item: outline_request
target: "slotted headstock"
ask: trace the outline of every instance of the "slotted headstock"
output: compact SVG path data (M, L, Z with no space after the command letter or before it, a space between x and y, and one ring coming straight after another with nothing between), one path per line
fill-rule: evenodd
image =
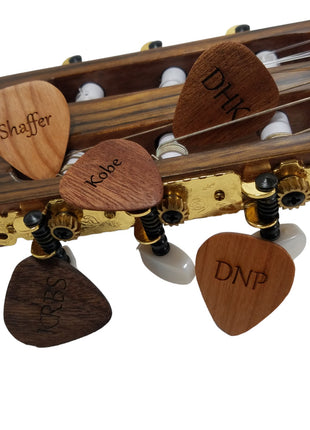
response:
M165 256L179 256L180 252L170 245L163 230L163 224L174 226L189 220L244 210L247 221L270 241L272 232L278 232L279 205L290 209L300 206L310 199L310 159L309 142L310 69L308 61L287 60L294 46L306 48L310 33L309 22L295 25L227 36L154 51L150 50L126 56L86 63L81 61L49 70L0 79L2 103L0 130L2 140L0 150L0 198L1 218L0 245L13 244L20 237L31 239L37 235L39 241L75 239L83 235L134 227L143 261L155 272L167 270ZM218 238L210 238L198 253L196 266L197 278L208 307L222 299L224 304L211 312L217 323L222 326L222 318L216 312L228 313L231 323L223 325L225 331L235 335L251 328L249 309L258 314L254 325L267 316L284 298L290 289L294 272L291 257L269 241L267 246L271 262L274 256L286 266L288 282L278 285L275 275L268 277L274 296L263 295L258 288L266 283L263 268L254 269L253 260L259 261L263 246L259 240L230 233ZM213 273L208 271L220 246L229 252L222 257L236 271L233 278L248 285L256 273L257 308L245 305L244 290L221 297L212 280ZM31 300L29 296L19 299L23 286L14 275L9 287L6 309L8 325L14 333L27 343L29 333L19 335L22 324L13 319L13 306L19 306L21 320L24 311L21 304ZM42 264L32 259L22 265L28 272L36 270L42 278L64 264L52 258ZM25 227L23 217L32 210L41 210L46 221L45 226ZM265 57L257 54L266 49L281 54L276 63L282 66L269 69L261 63ZM96 99L76 103L86 80L92 88L101 89ZM267 172L277 178L272 190L257 187L256 179ZM162 84L164 74L172 69L178 69L178 77L169 80L177 85ZM66 276L79 279L77 274L67 265ZM193 266L182 255L182 260L191 267L187 282L192 280ZM241 260L235 261L231 250L235 245ZM274 134L274 130L284 118L289 120ZM69 328L65 342L76 336ZM162 273L162 278L174 282L176 278ZM236 311L244 319L247 323L236 321ZM278 108L283 111L275 120L273 115ZM180 263L173 268L179 274L182 269ZM231 308L227 304L231 299L237 305ZM31 144L26 147L25 140L31 137ZM243 248L249 251L246 256L240 252ZM34 289L30 293L36 296L39 291ZM63 125L59 128L50 128L59 123ZM69 169L60 168L63 162Z

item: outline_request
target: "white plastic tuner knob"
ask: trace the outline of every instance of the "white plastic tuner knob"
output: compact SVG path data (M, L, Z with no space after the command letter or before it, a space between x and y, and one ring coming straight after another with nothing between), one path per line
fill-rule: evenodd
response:
M104 97L104 91L101 86L93 82L90 82L83 84L80 88L75 100L77 102L99 99Z
M269 123L269 124L264 127L261 133L261 140L267 140L276 137L287 136L292 134L292 132L290 124L287 115L283 112L279 111L274 114Z
M190 257L182 250L173 244L169 243L170 247L170 251L164 256L157 256L154 254L150 245L144 245L140 244L137 249L139 250L144 265L153 273L159 277L169 282L179 284L188 284L195 278L195 267Z
M257 56L262 62L265 66L267 68L275 67L280 65L280 63L278 60L278 58L274 51L265 50L256 54Z
M306 245L306 237L303 231L295 224L280 224L280 235L278 239L273 242L283 247L291 256L294 260L303 251ZM260 232L258 231L252 236L260 238Z
M77 268L76 258L75 257L71 249L71 248L66 245L63 246L63 247L66 253L70 260L70 264L74 267Z
M170 67L164 71L162 75L161 80L160 88L165 87L182 84L185 82L186 78L186 74L181 68L177 67Z
M166 133L160 137L158 145L156 152L156 156L160 159L171 158L184 155L188 155L188 151L185 146L181 144L176 141L174 136L173 133Z

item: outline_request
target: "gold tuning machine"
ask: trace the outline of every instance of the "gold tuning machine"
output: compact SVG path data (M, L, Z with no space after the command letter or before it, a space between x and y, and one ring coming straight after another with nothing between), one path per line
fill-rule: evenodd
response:
M47 207L47 211L49 215L48 219L48 225L51 233L54 238L62 241L66 241L76 239L80 235L81 227L81 221L83 214L82 210L75 208L73 209L62 200L56 200L49 203Z
M275 172L279 180L278 189L278 198L280 207L290 209L297 208L305 204L310 198L309 172L299 161L287 161L281 163L279 167Z
M187 193L186 188L181 185L166 187L163 199L158 209L161 222L164 224L172 226L181 224L188 219Z

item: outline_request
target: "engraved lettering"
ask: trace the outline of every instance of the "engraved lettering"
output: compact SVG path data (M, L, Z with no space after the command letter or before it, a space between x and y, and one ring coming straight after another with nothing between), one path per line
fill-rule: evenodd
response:
M237 111L241 110L245 110L249 112L250 110L250 108L244 107L239 107L244 101L241 97L239 101L236 105L235 105L230 108L230 109L226 111L227 114L231 112L233 112L232 118L233 120L236 119L237 115Z
M217 266L215 272L215 279L221 281L227 281L227 284L248 287L254 291L258 285L266 284L268 277L266 273L258 271L252 269L248 270L243 269L238 265L232 265L225 261L217 260Z
M49 115L44 117L46 121L46 125L49 126L50 124L50 119L52 116L53 115Z
M38 134L40 128L43 128L50 125L52 115L43 116L41 117L38 112L33 112L26 115L26 121L18 124L14 124L9 118L4 123L0 124L0 139L4 140L10 137L24 135L29 138Z
M95 175L91 175L90 180L86 180L85 183L87 183L96 188L97 186L96 184L102 183L102 180L96 181L93 180L93 179Z
M5 139L9 137L9 134L7 130L6 131L6 127L5 124L1 124L0 127L0 135L1 139Z
M113 161L113 165L115 166L119 166L123 163L121 162L122 161L118 162L119 160L118 159L114 159Z
M240 266L236 266L236 272L234 278L232 282L232 284L235 284L238 278L238 274L241 279L245 287L247 287L249 283L251 275L253 271L251 270L250 270L246 280L245 277L245 276Z
M41 307L40 322L41 324L45 330L49 330L56 327L59 323L60 319L60 316L54 313L62 309L62 305L56 308L55 308L50 305L45 305Z
M45 284L44 289L42 304L40 311L40 317L39 319L40 325L36 332L54 332L51 330L55 328L59 325L61 317L61 311L63 307L63 303L65 300L65 292L67 285L65 279L53 279L48 277Z
M102 173L101 171L98 175L99 178L103 180L107 178L108 176L108 175L104 170ZM100 165L99 167L101 167ZM102 182L101 180L100 182Z
M106 168L100 165L99 164L99 168L100 168L106 172L111 173L115 171L115 167L111 165L108 165Z
M217 260L218 264L215 277L218 280L226 280L231 276L233 268L229 264L223 261L218 261Z
M105 180L111 175L113 174L118 166L121 166L122 162L117 159L114 159L113 162L105 167L102 165L98 165L98 172L97 174L93 174L91 175L89 180L85 180L84 183L89 185L97 189L97 185L102 183Z
M248 107L243 105L244 101L240 96L232 87L231 82L227 81L223 72L216 66L213 72L212 72L205 78L202 81L203 86L209 91L216 92L212 98L215 99L223 100L223 105L222 103L221 108L227 115L231 113L231 119L233 120L237 118L239 111L246 111L250 112L252 110Z
M255 289L257 284L263 284L267 282L268 278L266 274L262 272L255 272L256 275L254 281L252 289L254 290Z
M207 90L216 90L220 88L223 84L225 82L225 78L223 74L220 69L216 67L214 71L207 76L202 82L202 83Z

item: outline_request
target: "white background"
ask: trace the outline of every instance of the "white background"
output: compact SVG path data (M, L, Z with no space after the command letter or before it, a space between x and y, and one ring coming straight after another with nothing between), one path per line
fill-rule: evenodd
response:
M309 245L296 260L296 278L290 294L279 308L261 324L244 335L231 338L216 327L203 302L196 280L186 286L173 285L154 277L141 263L132 230L79 239L71 245L80 270L99 287L109 300L113 310L112 320L105 328L85 338L54 348L40 349L18 343L0 322L0 427L5 430L30 429L184 430L309 429L310 351L309 347L310 313ZM87 60L138 51L146 41L161 39L165 46L222 35L234 24L248 23L253 30L307 19L304 0L283 3L269 1L251 2L233 1L211 2L192 0L188 2L146 1L73 2L55 1L51 2L34 1L20 2L9 1L1 4L1 55L0 74L4 75L59 65L68 57L77 53ZM199 246L214 233L222 231L253 232L240 214L189 222L182 226L166 229L169 240L185 250L194 259ZM1 267L1 303L3 303L8 282L16 264L30 255L30 243L20 240L16 246L0 249ZM281 212L281 222L296 222L309 237L309 207Z

